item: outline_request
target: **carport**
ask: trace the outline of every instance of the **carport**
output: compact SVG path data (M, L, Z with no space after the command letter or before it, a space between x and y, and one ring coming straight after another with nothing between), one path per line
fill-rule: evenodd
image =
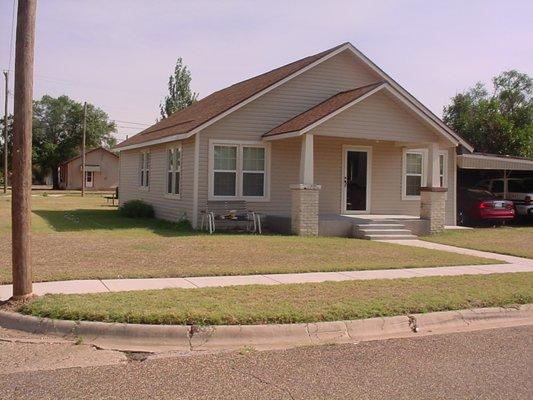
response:
M458 168L457 175L457 187L470 187L475 186L480 180L498 178L503 179L503 188L504 198L507 198L508 190L508 180L511 178L533 178L533 159L528 158L504 156L480 153L474 153L470 154L462 154L457 156L457 164Z

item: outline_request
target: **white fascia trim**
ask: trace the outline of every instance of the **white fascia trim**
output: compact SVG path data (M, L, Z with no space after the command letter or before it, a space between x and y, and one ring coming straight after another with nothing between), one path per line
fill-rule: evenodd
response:
M113 150L120 152L125 150L129 150L139 148L161 144L186 139L193 135L188 133L186 134L179 134L166 137L149 141L122 147L120 148L116 148Z
M174 135L167 137L124 147L115 149L118 151L126 150L163 143L170 141L187 139L209 126L244 106L283 84L334 56L345 50L350 48L349 44L347 44L326 55L305 67L297 71L292 74L259 92L208 121L187 133Z
M405 96L417 106L424 115L429 118L440 127L440 129L445 131L447 135L451 137L454 141L459 143L472 152L474 150L472 146L459 137L456 137L456 133L453 131L411 94L389 76L360 51L349 43L345 46L351 51L375 72L383 78L393 87Z
M281 139L285 139L295 137L301 136L301 131L290 131L292 132L288 132L281 134L263 137L262 140L265 141L272 141Z

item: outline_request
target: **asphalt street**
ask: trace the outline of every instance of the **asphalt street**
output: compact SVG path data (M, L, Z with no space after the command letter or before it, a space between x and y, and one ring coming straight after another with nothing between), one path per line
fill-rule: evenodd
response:
M397 339L346 345L307 347L281 351L257 352L247 348L240 352L194 355L169 354L147 357L93 349L89 346L65 342L47 343L45 339L0 330L0 399L142 399L147 398L170 399L514 399L533 399L533 326L455 334L439 335L408 339Z

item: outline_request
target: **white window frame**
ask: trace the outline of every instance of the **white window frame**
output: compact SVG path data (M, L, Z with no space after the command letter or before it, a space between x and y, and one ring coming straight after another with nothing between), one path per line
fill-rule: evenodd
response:
M139 171L140 173L138 177L139 181L139 189L147 191L150 187L150 182L152 178L150 171L151 171L151 156L149 150L144 150L140 152L140 160ZM148 175L148 184L146 184L146 175Z
M422 167L421 186L423 187L427 185L428 157L428 149L410 149L404 148L402 156L402 191L401 195L403 200L420 200L420 195L407 195L406 192L407 170L406 166L407 158L407 154L418 154L422 155ZM448 187L448 151L444 150L439 150L439 166L440 164L440 157L443 156L443 174L441 175L439 169L439 181L441 177L443 182L442 187Z
M270 143L258 141L239 141L229 140L209 139L209 146L208 175L208 200L212 201L225 200L244 200L250 202L262 202L270 200ZM215 146L237 147L236 177L236 181L235 196L214 196L214 150ZM244 172L248 172L261 173L257 171L243 171L243 147L255 147L264 148L265 154L264 187L264 191L263 196L243 196L243 176ZM221 169L216 172L224 172ZM232 171L224 171L227 172L234 172Z
M439 165L440 163L440 158L442 155L443 159L443 172L441 175L439 169L439 180L442 179L441 187L448 188L448 152L444 150L445 151L439 151Z
M175 199L181 199L182 181L182 169L183 161L182 159L183 155L182 148L181 144L175 144L177 145L167 146L165 152L166 150L165 179L164 196ZM174 158L175 151L179 153L179 165L176 169L175 161L173 164L173 171L169 170L169 151L173 151L172 152ZM175 174L179 172L179 189L177 193L175 193ZM168 193L168 185L169 173L172 173L172 193Z

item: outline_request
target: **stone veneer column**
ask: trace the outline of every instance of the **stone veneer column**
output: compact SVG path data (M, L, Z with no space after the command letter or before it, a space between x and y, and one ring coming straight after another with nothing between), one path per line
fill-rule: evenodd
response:
M319 191L321 187L320 185L310 184L296 184L290 186L291 192L291 229L293 234L303 236L318 236L319 206Z
M445 204L447 189L440 187L421 187L420 218L423 219L429 220L429 233L437 233L444 230L445 220Z

